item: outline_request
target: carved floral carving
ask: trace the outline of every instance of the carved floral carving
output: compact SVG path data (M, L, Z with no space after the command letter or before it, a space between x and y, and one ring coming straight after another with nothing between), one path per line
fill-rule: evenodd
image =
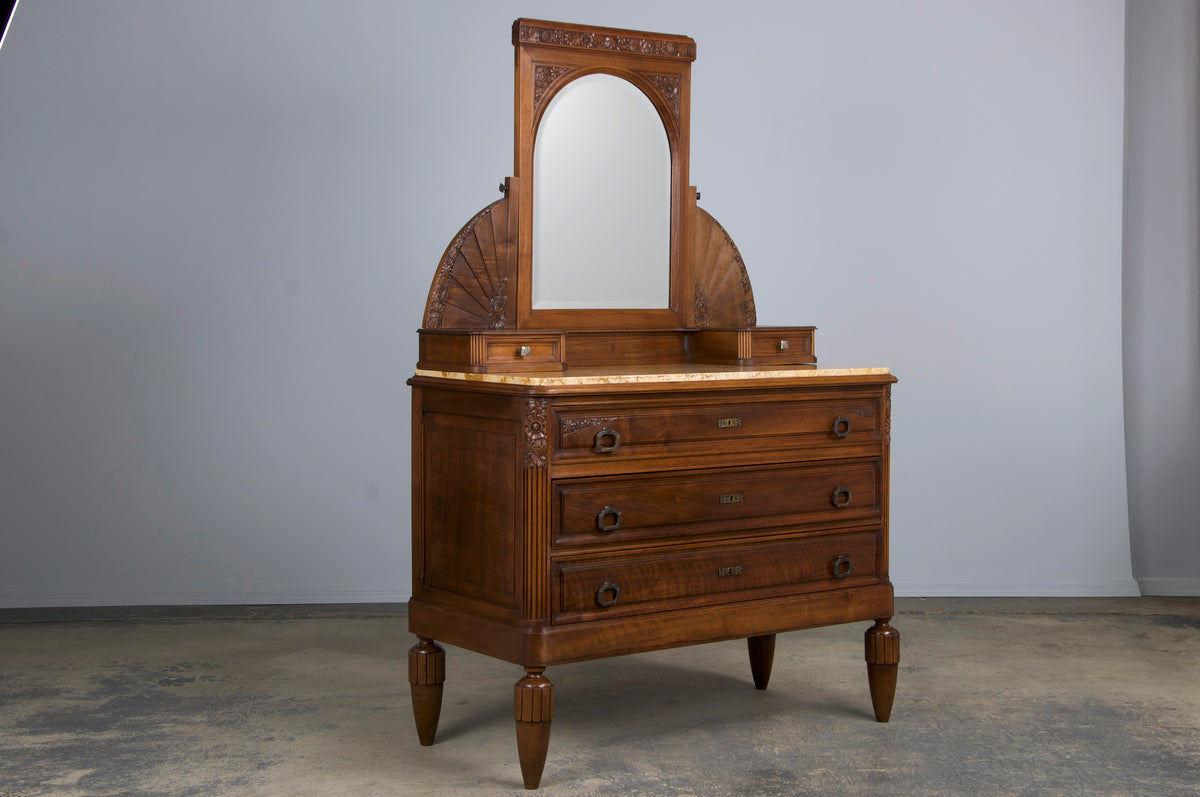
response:
M680 116L680 103L679 99L680 89L680 78L676 75L665 75L643 74L655 87L667 103L677 124Z
M488 327L494 329L500 329L506 326L506 312L508 275L505 275L499 282L496 288L496 293L490 297L488 312Z
M698 281L695 284L695 295L694 299L695 321L696 326L703 328L709 326L710 320L707 294L702 283Z
M601 32L579 31L533 25L522 21L516 33L519 42L581 48L677 57L695 59L695 42L682 42L648 36L621 36Z
M524 464L527 469L538 469L546 467L548 444L548 440L546 432L548 405L547 399L527 399L524 408L524 417L525 449Z
M891 433L891 386L887 385L884 389L883 407L884 423L884 441L885 445L890 445Z
M542 98L550 86L561 76L570 71L569 67L537 65L534 71L534 90L533 103L535 108L539 106Z
M560 434L568 434L583 429L597 426L614 421L616 418L608 417L591 417L587 418L568 418L560 420Z

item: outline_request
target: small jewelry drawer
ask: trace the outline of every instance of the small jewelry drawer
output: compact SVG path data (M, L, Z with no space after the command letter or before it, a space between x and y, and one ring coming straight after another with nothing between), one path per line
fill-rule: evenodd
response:
M498 334L482 335L484 349L483 354L483 361L490 371L505 366L518 370L536 370L538 366L552 365L556 369L562 366L562 334L524 334L520 335Z
M521 330L466 331L462 330L420 330L418 368L482 373L562 371L565 366L565 334L558 332L529 332Z
M867 583L878 580L879 532L863 532L813 539L605 559L568 559L554 562L554 621L561 623L601 617L662 611L683 605L698 606Z
M695 331L691 345L694 362L756 366L806 365L817 363L814 351L814 326L802 327L753 327L733 329L707 328Z
M877 459L807 467L783 466L672 473L640 477L606 477L560 480L553 482L552 520L556 545L607 543L652 537L668 537L737 530L751 524L756 528L879 517L881 510L882 462Z

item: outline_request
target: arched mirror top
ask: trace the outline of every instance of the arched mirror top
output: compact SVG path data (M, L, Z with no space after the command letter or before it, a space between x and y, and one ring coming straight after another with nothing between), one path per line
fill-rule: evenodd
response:
M595 68L589 69L583 68L561 71L547 66L545 76L551 79L541 92L535 90L533 127L535 135L547 110L555 104L556 97L563 91L582 80L604 76L619 80L636 88L639 92L654 109L670 141L677 142L680 122L679 116L678 81L667 76L655 76L622 70Z

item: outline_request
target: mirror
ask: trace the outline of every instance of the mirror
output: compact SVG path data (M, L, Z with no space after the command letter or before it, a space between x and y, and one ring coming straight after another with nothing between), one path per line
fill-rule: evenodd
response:
M564 85L548 103L535 135L533 165L532 309L621 309L666 308L670 306L671 222L671 155L669 139L658 110L638 87L618 76L593 72Z

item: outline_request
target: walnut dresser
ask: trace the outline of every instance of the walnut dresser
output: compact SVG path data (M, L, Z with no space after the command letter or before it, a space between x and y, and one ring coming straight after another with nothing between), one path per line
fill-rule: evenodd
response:
M409 655L409 678L420 743L433 744L447 669L442 642L506 660L525 669L513 692L518 751L525 787L538 787L547 754L555 691L546 670L556 664L745 637L755 687L768 687L776 633L849 622L868 622L865 653L873 711L880 722L889 719L899 660L899 635L891 626L893 592L888 577L888 488L891 385L897 380L884 368L827 368L816 365L813 327L759 327L745 264L725 229L696 205L697 193L687 183L688 116L694 41L686 37L518 19L512 32L516 53L516 174L504 182L504 196L471 219L445 250L427 301L413 388L413 596L409 607L410 629L418 638ZM534 203L551 162L534 156L537 136L560 93L581 77L600 74L627 82L661 123L670 164L663 176L663 305L624 307L604 298L594 307L537 299L536 266ZM572 263L588 296L608 269Z

